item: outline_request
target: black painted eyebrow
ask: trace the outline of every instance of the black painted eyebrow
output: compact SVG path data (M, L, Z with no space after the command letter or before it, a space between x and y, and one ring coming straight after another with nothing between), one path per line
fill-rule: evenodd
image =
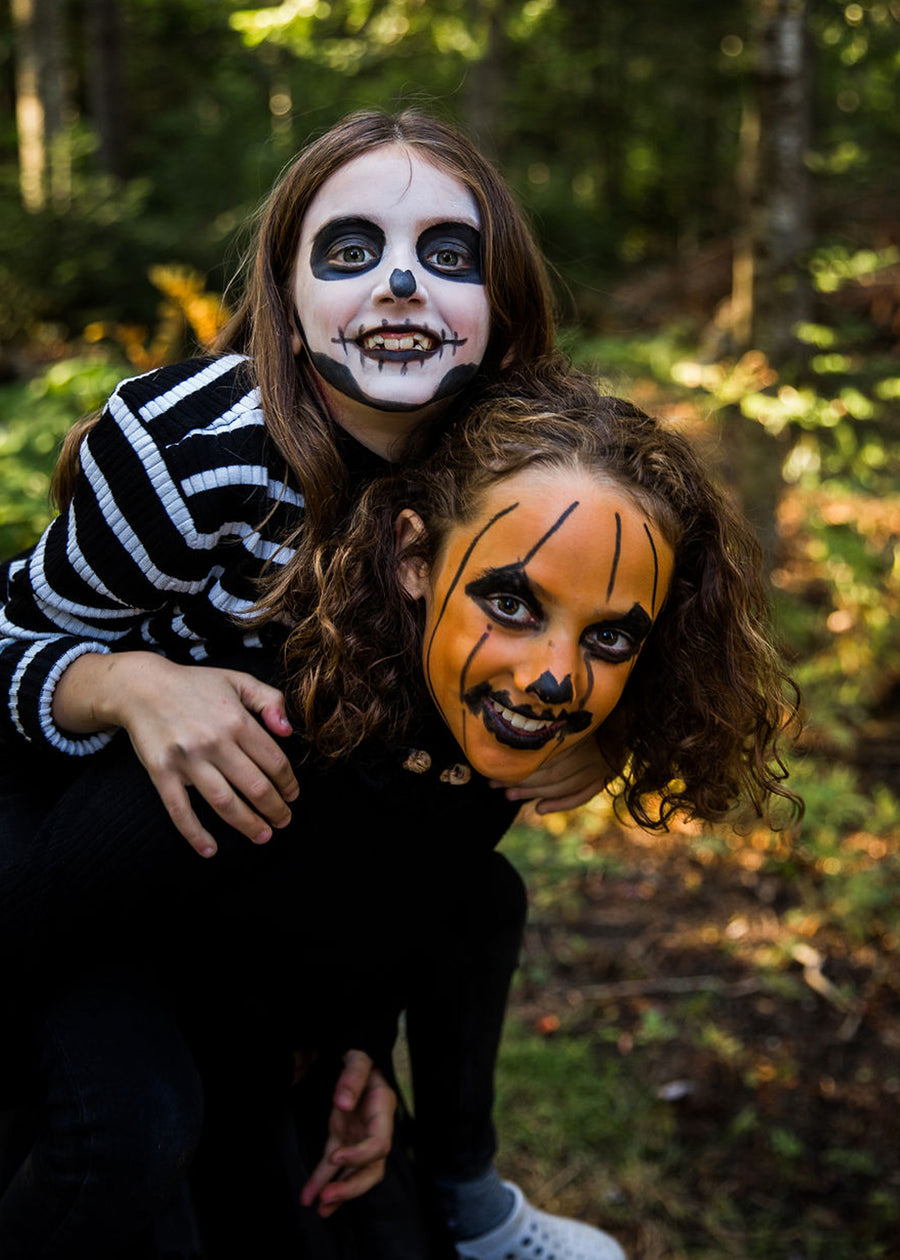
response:
M540 602L530 581L520 562L487 570L465 586L465 593L471 597L482 598L500 593L512 594L540 610Z
M613 627L623 631L639 642L643 641L649 633L653 623L652 618L646 611L640 603L635 603L628 612L620 616L607 617L595 623L592 629L607 627Z

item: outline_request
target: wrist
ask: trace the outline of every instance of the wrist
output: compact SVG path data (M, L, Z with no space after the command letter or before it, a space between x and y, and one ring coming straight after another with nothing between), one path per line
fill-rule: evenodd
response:
M150 672L155 673L159 666L169 664L153 653L139 651L118 653L88 652L74 660L60 677L55 688L51 708L53 720L59 728L78 735L128 725L128 715L139 685L147 685Z

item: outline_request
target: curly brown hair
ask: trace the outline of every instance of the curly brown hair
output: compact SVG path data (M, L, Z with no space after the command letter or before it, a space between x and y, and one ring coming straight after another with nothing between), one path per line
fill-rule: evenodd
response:
M424 463L371 485L342 535L318 550L297 607L313 608L296 625L285 648L290 700L308 735L312 755L339 758L369 739L401 743L412 715L427 701L421 672L422 609L403 594L393 526L401 507L413 508L426 529L401 555L433 564L451 527L465 524L477 514L484 491L498 480L538 465L595 472L618 483L658 525L675 553L674 573L668 595L617 707L595 736L610 764L622 770L615 791L633 818L644 827L664 828L675 813L710 821L721 819L741 802L766 817L773 798L781 798L797 813L803 806L784 785L787 772L779 748L789 725L796 720L798 697L772 642L760 549L748 526L708 476L689 441L625 400L601 395L592 379L550 361L492 391Z

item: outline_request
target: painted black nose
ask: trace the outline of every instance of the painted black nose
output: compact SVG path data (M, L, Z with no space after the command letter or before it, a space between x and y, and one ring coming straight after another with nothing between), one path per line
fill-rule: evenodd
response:
M389 278L389 285L394 296L402 299L411 297L416 289L416 280L412 272L407 270L394 269Z
M538 679L526 688L526 692L532 693L545 703L550 704L561 704L570 702L573 698L573 688L570 674L565 676L563 680L557 681L550 671L545 671Z

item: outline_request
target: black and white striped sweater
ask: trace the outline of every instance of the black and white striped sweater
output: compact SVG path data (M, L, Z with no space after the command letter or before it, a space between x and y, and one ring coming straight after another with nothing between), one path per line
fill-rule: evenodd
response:
M9 564L7 598L0 612L0 669L8 698L0 716L0 743L28 744L72 755L92 754L109 741L112 731L76 737L57 728L51 717L52 690L65 668L81 653L132 649L153 650L177 662L191 663L259 644L257 633L238 624L258 595L257 579L265 562L284 564L292 554L280 544L302 519L302 495L265 428L258 392L251 384L243 356L192 359L120 383L81 449L82 471L71 506L50 525L31 553ZM372 471L386 465L359 446L355 456Z

